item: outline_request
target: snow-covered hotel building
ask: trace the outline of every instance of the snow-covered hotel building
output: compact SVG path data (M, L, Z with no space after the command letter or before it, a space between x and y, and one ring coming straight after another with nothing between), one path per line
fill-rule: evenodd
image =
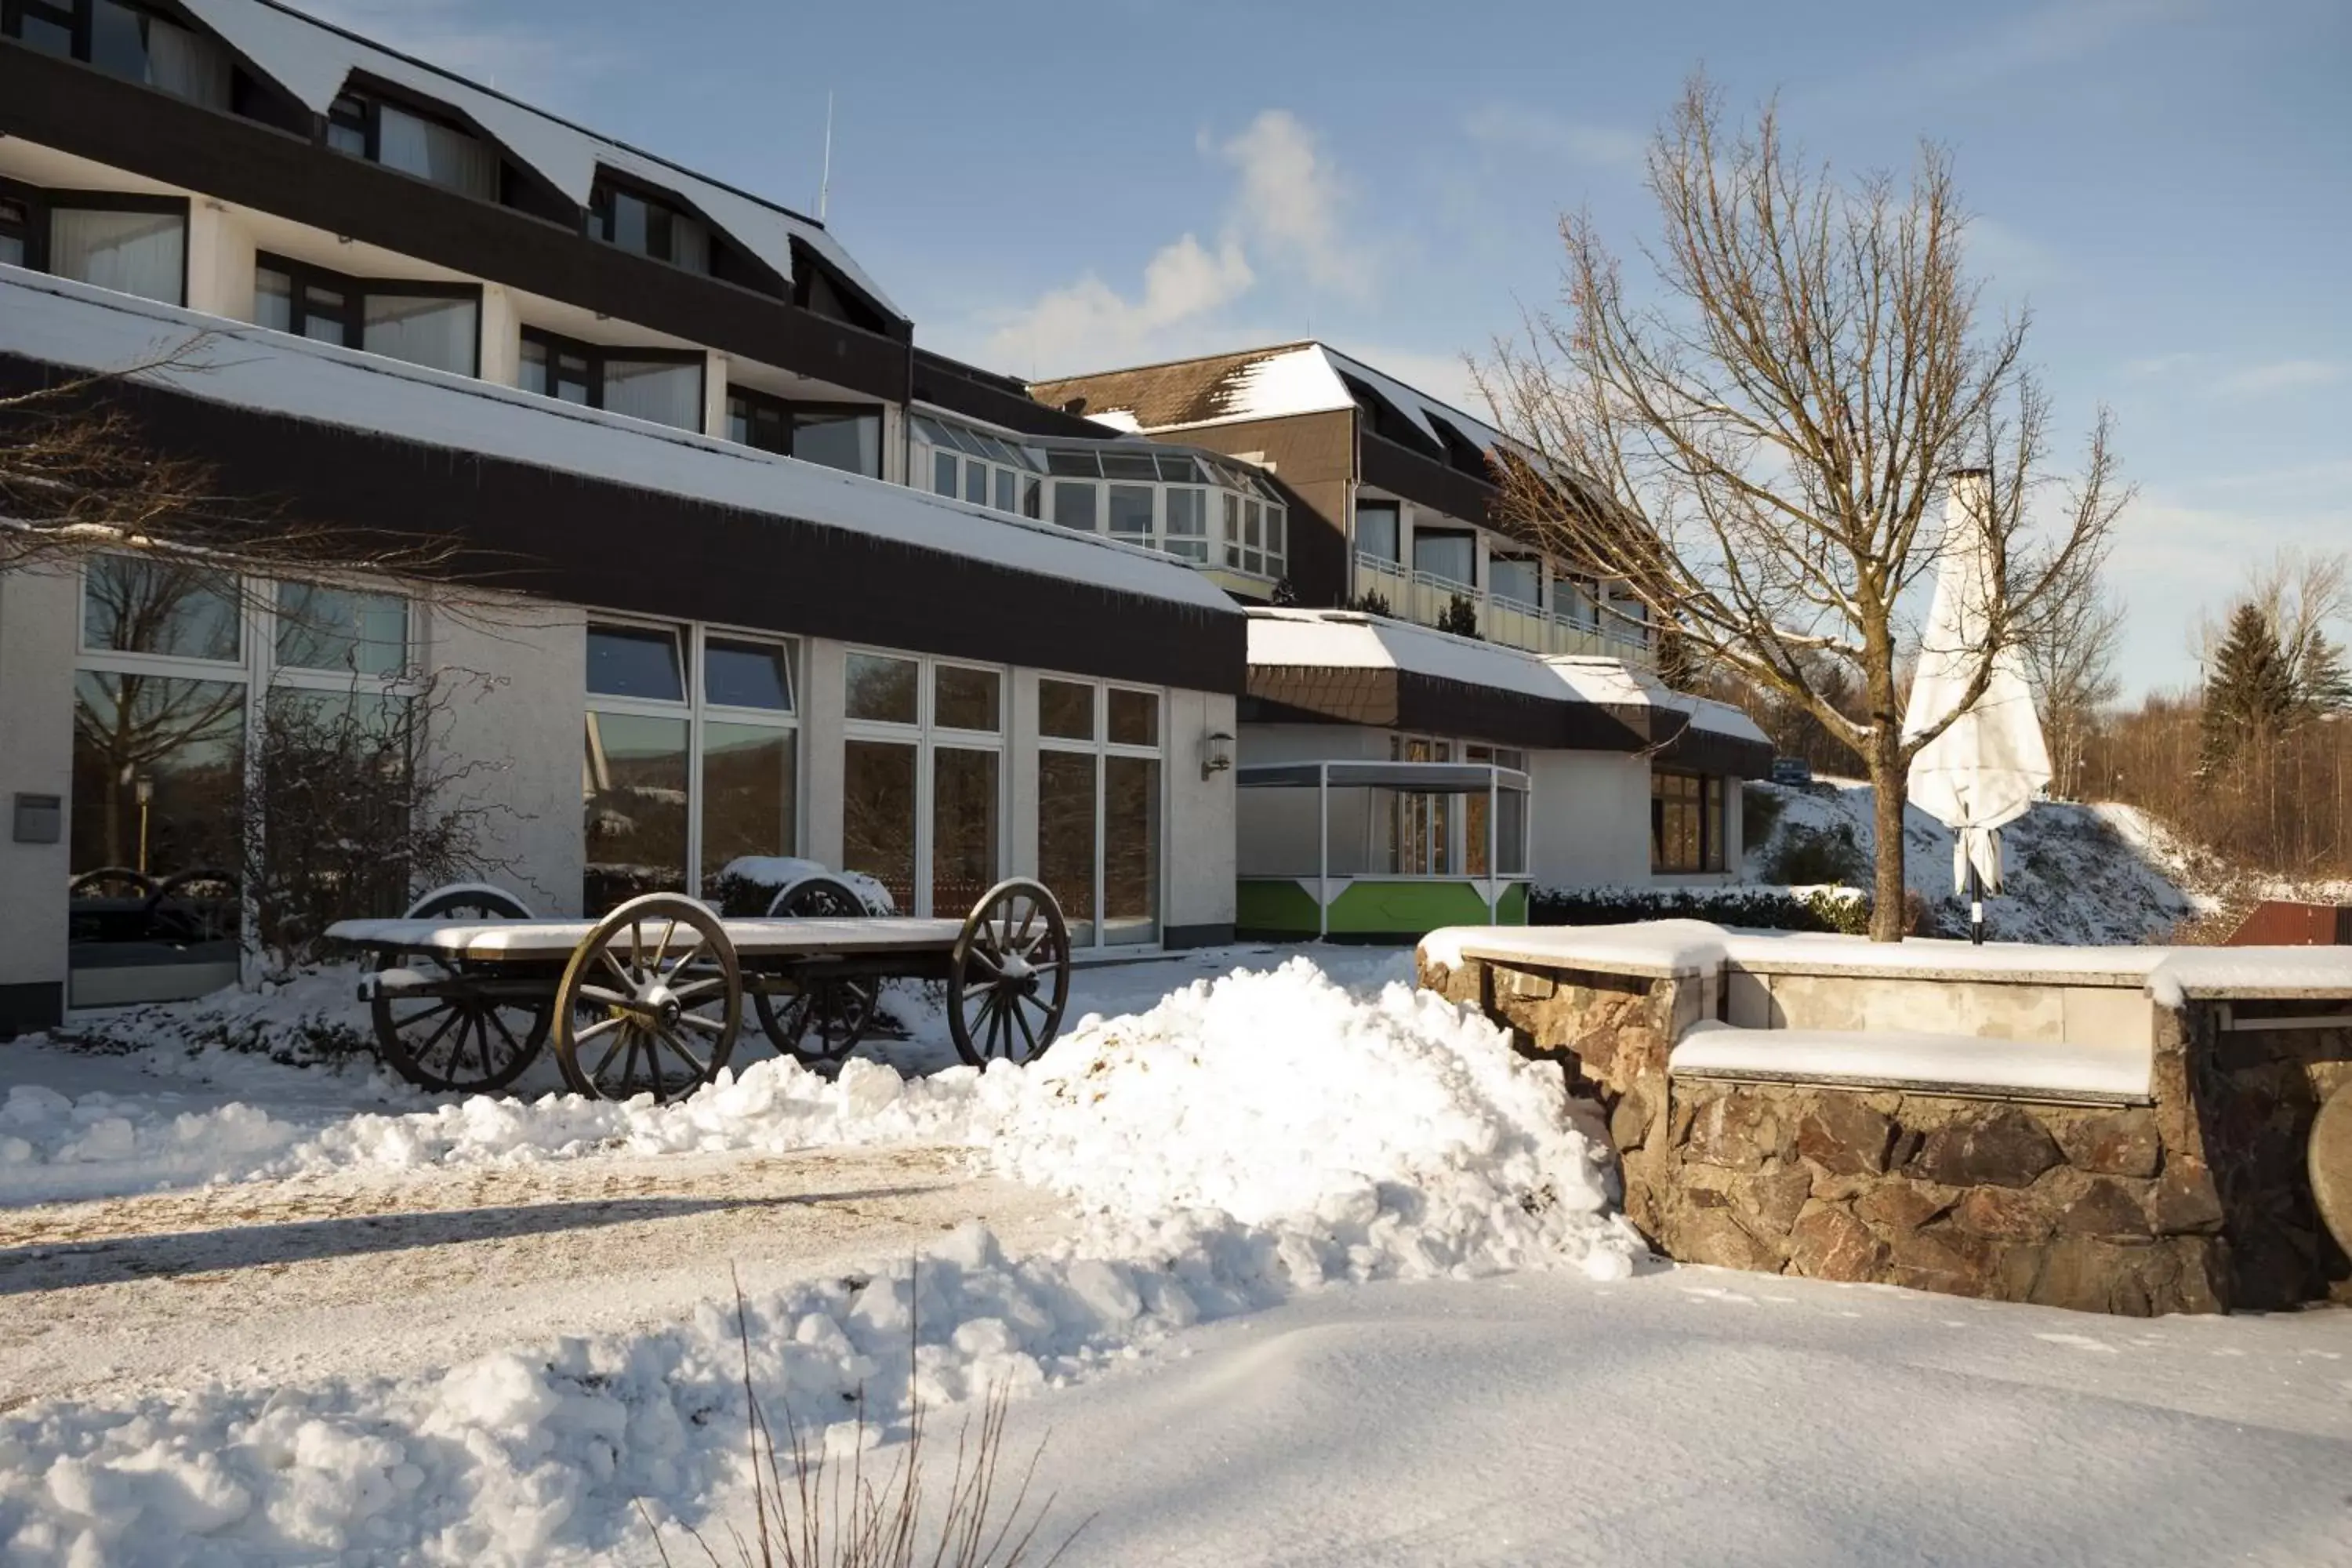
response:
M1087 946L1200 944L1230 937L1254 899L1277 931L1297 922L1237 879L1237 773L1297 756L1451 760L1527 773L1525 847L1477 823L1467 801L1373 787L1354 795L1338 877L1638 881L1732 863L1738 784L1756 748L1728 720L1660 748L1666 698L1588 623L1574 574L1489 526L1476 423L1310 344L1347 402L1293 390L1262 417L1170 418L1076 402L1097 379L1034 389L919 350L911 322L822 224L263 0L0 0L0 395L148 364L100 388L152 451L210 464L215 492L312 530L437 541L431 563L394 581L214 582L110 555L0 574L0 1036L84 1005L190 993L235 971L222 943L136 940L70 914L75 879L125 868L152 885L230 864L268 693L292 689L393 701L436 671L469 678L439 735L507 880L542 913L593 910L654 885L701 891L737 857L795 855L875 875L905 910L957 911L1000 874L1034 874L1055 889ZM1476 587L1484 643L1415 627L1445 580ZM1375 585L1396 618L1322 617Z

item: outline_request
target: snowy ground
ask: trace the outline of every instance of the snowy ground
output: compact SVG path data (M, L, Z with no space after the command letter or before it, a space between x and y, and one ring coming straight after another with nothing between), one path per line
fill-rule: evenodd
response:
M1069 1563L1284 1563L2087 1561L2352 1560L2352 1313L2147 1324L1650 1266L1612 1205L1613 1176L1551 1068L1522 1061L1491 1025L1400 984L1402 954L1325 948L1306 963L1258 948L1086 972L1066 1037L1042 1063L982 1075L946 1065L937 1019L908 997L911 1038L836 1081L747 1054L740 1078L677 1106L419 1095L362 1068L289 1065L184 1043L224 1033L297 1055L289 1018L347 1008L339 976L262 1000L144 1015L145 1047L106 1057L19 1042L0 1058L0 1556L13 1564L653 1561L641 1504L668 1532L741 1516L745 1369L762 1403L844 1446L856 1398L890 1433L918 1396L944 1422L989 1386L1013 1391L1015 1444L1052 1431L1044 1477L1066 1521L1096 1515Z
M2163 942L2179 923L2205 911L2212 904L2194 857L2143 813L2123 804L2043 802L2001 832L2007 891L1988 902L1988 926L1999 939L2072 945ZM1747 872L1752 880L1775 881L1768 865L1792 833L1848 834L1858 854L1858 885L1867 886L1875 841L1874 793L1867 784L1822 778L1802 788L1749 783L1745 789L1782 804L1770 837L1747 847ZM1939 906L1951 932L1965 935L1966 906L1953 887L1953 831L1916 807L1906 805L1905 833L1906 884Z

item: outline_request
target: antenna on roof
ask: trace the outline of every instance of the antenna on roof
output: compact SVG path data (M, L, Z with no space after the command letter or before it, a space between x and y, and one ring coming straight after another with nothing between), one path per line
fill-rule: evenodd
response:
M828 91L820 189L817 204L817 218L821 224L825 221L830 182L830 160L833 137L834 94Z

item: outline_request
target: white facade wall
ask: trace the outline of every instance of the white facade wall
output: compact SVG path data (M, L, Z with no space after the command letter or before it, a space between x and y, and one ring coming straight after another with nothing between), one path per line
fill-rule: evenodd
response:
M1530 872L1537 887L1647 886L1653 881L1650 861L1650 776L1647 758L1616 752L1580 751L1543 751L1530 753Z
M1236 735L1236 700L1232 695L1175 690L1168 695L1163 769L1168 805L1163 818L1163 903L1165 922L1173 928L1231 927L1236 917L1236 791L1230 768L1203 776L1202 762L1210 734Z
M257 247L256 241L235 209L209 197L194 196L189 203L186 263L186 304L191 310L248 322L254 318Z
M578 915L584 864L581 774L585 689L585 616L577 609L504 597L432 608L425 662L449 694L436 736L436 768L454 771L446 798L453 805L477 809L488 879L514 889L539 915Z
M73 570L26 569L0 573L0 1036L13 1016L44 1016L59 1004L67 974L67 889L69 877L74 655L79 615L79 576ZM18 795L57 796L60 805L58 838L55 844L19 844L13 837Z

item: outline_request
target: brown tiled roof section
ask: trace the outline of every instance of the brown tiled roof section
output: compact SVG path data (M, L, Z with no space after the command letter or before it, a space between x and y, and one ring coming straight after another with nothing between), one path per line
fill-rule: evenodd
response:
M1038 383L1031 389L1037 399L1058 409L1074 397L1085 396L1087 416L1126 410L1146 429L1195 424L1223 417L1230 414L1244 374L1252 366L1294 351L1297 345L1287 344L1184 362Z

